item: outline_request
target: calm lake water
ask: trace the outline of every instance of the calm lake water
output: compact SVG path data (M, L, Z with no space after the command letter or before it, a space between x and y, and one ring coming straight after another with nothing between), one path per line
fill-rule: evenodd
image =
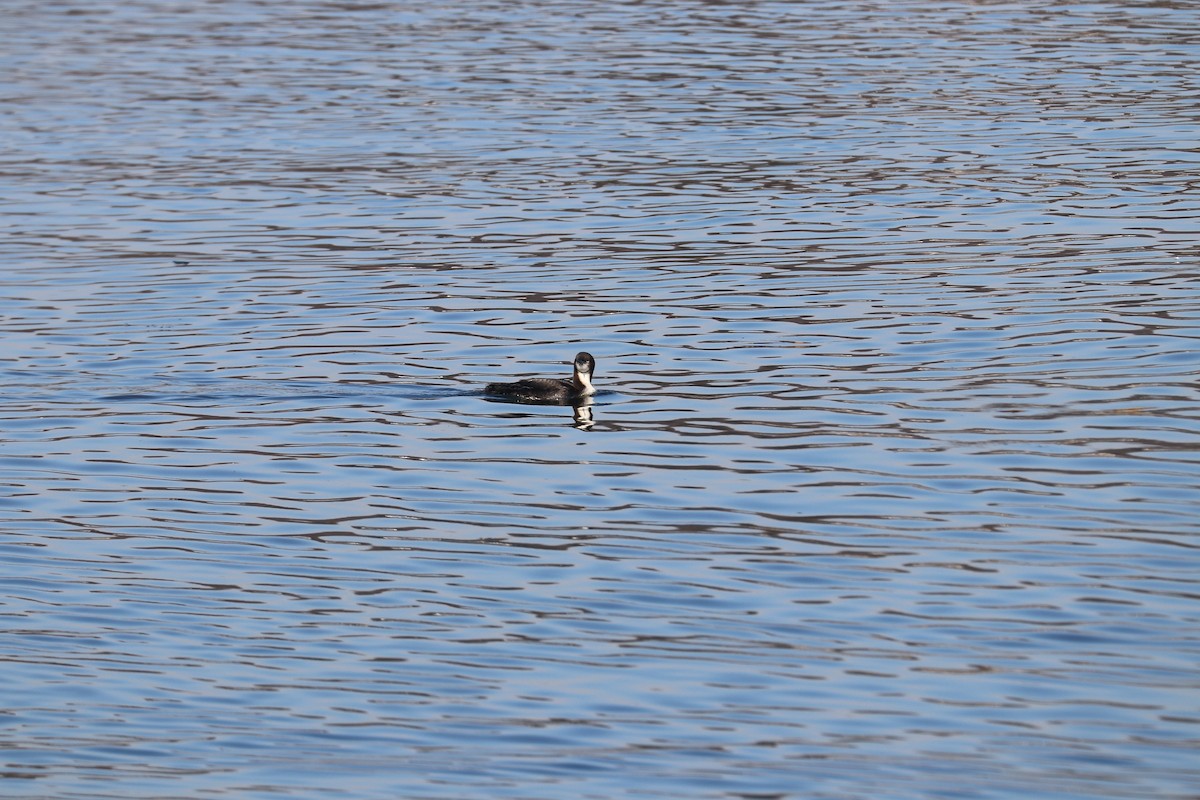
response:
M5 0L0 58L0 372L0 796L18 798L856 799L1195 798L1200 782L1200 247L1200 27L1194 2L578 2L19 3ZM564 373L577 350L596 355L599 393L589 411L488 402L478 392L487 381Z

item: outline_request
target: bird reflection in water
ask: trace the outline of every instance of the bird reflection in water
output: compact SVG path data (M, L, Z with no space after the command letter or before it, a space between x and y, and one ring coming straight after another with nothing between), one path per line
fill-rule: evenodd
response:
M573 407L574 417L574 427L583 430L590 430L595 423L591 404L587 404Z

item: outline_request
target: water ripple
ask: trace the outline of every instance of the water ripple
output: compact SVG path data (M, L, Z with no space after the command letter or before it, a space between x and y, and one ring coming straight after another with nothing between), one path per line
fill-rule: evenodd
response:
M659 3L584 6L559 0L421 6L223 3L177 7L141 0L106 9L41 4L7 10L16 38L6 49L0 297L0 500L6 787L13 796L123 798L177 796L386 798L745 797L1182 798L1194 790L1196 658L1197 374L1195 33L1189 4ZM599 392L586 421L570 409L487 402L478 392L489 380L564 372L579 348L597 355Z

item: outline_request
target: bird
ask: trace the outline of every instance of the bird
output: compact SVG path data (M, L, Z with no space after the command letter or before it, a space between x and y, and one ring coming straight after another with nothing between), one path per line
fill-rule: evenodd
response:
M512 382L487 383L483 393L489 397L531 404L576 405L587 401L596 391L591 381L595 368L595 359L590 353L580 352L574 357L572 378L527 378Z

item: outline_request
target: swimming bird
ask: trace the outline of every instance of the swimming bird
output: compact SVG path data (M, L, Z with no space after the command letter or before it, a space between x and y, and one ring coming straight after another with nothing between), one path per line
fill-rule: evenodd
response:
M595 360L592 355L586 352L579 352L573 361L573 374L570 379L544 378L529 378L507 383L489 383L484 390L484 395L522 403L568 405L579 405L595 394L595 389L591 382L595 367Z

